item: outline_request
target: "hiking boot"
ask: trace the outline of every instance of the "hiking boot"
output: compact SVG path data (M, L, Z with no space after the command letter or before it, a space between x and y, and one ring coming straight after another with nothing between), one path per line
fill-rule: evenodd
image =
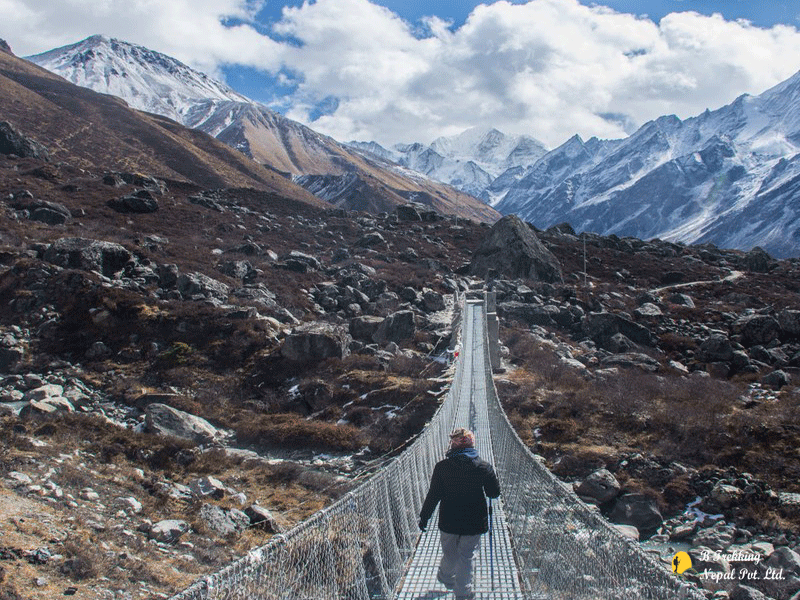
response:
M437 572L437 581L443 585L444 585L447 590L453 590L454 588L454 583L452 580L448 581L443 577L441 571Z

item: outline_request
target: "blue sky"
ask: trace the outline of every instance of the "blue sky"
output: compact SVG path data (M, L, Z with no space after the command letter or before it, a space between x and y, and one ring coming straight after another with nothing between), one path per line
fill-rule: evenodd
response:
M453 135L472 127L495 127L507 133L526 133L553 148L575 134L608 138L624 137L649 120L671 113L683 119L725 105L743 93L758 94L800 71L800 0L608 0L602 4L579 0L504 0L482 4L449 0L404 3L398 0L317 0L309 2L262 0L103 0L0 0L4 19L0 33L19 55L32 54L75 42L94 34L104 34L161 51L225 81L239 92L339 140L375 140L385 145L414 141L429 142L441 135Z
M746 19L759 27L769 27L779 23L800 26L800 1L766 0L608 0L603 2L581 1L585 6L604 5L617 11L639 15L646 15L654 21L660 20L664 15L674 12L693 11L707 15L718 13L723 15L727 20ZM479 2L452 0L430 0L425 2L417 1L389 0L375 2L413 23L426 16L435 15L453 22L456 27L462 25L473 9ZM300 6L304 3L300 0L291 2L268 1L259 16L259 20L268 23L279 20L283 6ZM512 4L523 4L524 0L514 0Z

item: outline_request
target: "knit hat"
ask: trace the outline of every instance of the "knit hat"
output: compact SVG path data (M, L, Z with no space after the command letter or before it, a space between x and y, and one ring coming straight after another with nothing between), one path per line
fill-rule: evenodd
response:
M450 435L450 448L453 449L467 448L474 447L475 441L475 437L473 432L465 428L456 428Z

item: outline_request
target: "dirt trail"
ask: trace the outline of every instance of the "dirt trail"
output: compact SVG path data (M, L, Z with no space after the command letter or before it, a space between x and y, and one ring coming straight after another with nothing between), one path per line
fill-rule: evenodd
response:
M650 290L651 293L660 293L668 290L685 288L703 285L708 285L717 283L734 281L744 276L744 272L740 271L733 271L724 278L717 280L696 281L669 285Z

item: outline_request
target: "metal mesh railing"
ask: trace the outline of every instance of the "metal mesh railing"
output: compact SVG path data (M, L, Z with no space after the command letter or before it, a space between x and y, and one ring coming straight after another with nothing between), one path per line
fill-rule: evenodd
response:
M526 597L571 600L628 599L637 600L690 598L700 600L706 598L698 589L677 578L661 563L646 554L636 542L622 535L594 510L581 501L570 488L555 477L520 439L503 410L496 392L490 364L486 361L484 372L487 383L487 404L495 467L501 486L506 523L509 528Z
M662 566L650 559L632 542L622 537L548 472L518 438L502 410L496 394L486 351L480 364L473 364L468 347L462 351L448 395L429 424L409 448L353 491L283 535L279 535L226 568L202 579L172 598L176 600L225 599L359 600L394 599L419 537L417 519L435 463L441 459L455 421L464 418L465 407L481 407L490 428L494 462L501 484L503 502L526 598L703 598L687 586L683 586ZM485 402L473 402L469 376L480 370L486 376ZM482 311L478 322L483 344L487 344Z

